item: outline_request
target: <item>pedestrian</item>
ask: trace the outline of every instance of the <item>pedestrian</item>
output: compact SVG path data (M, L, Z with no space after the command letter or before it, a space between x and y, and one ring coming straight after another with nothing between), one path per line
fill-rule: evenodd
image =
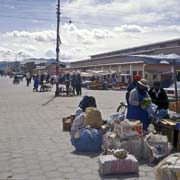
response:
M71 80L72 91L73 89L73 95L77 94L75 93L76 87L76 75L74 73Z
M44 91L44 83L45 75L43 74L41 74L40 79L40 84L41 86L40 91Z
M69 73L67 74L66 74L65 78L65 82L67 95L69 95L69 91L70 83L70 77Z
M37 74L34 78L34 86L33 91L36 90L36 93L38 91L39 79Z
M133 81L127 86L126 99L127 105L129 102L129 95L131 91L132 90L137 87L137 82L141 80L141 76L137 74L137 76L136 74L133 78Z
M149 95L148 94L148 90L147 92L148 87L149 87L146 79L142 79L139 81L137 81L137 87L136 87L132 90L131 91L129 95L129 99L128 102L129 102L128 106L127 119L132 120L140 120L142 122L143 126L143 130L146 131L149 125L148 113L147 110L142 108L142 104L145 99L150 99Z
M29 86L30 82L31 76L29 72L27 72L26 75L27 86Z
M76 80L76 91L77 95L82 95L82 89L81 91L82 82L80 74L78 74Z

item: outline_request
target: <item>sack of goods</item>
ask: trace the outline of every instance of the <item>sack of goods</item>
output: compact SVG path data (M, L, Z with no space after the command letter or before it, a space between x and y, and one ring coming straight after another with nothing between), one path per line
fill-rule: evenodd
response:
M157 162L159 161L170 154L171 149L172 151L172 147L171 145L168 141L168 140L167 136L160 135L158 134L153 134L151 133L145 137L144 142L144 159L148 160L151 163Z
M97 152L101 150L102 142L102 134L101 130L94 129L82 128L79 132L79 137L73 138L71 140L72 145L75 147L78 152Z
M123 140L118 137L115 133L111 132L107 132L103 137L103 146L102 146L106 153L111 150L114 149L124 149L129 152L129 153L133 155L138 159L142 159L143 157L144 144L144 140L143 137L139 137L139 136L132 137L128 139L123 139Z
M104 135L103 136L103 144L102 148L106 151L108 151L110 149L111 150L112 149L116 149L115 145L115 141L119 141L119 140L116 135L116 134L112 132L108 132Z
M121 121L114 121L114 133L116 133L119 137L121 139L127 139L131 137L138 136L142 136L143 134L143 127L142 123L139 122L141 121L130 121L126 119L127 120Z
M130 139L119 141L115 141L115 145L113 145L117 148L115 149L124 149L131 154L135 156L138 160L143 158L144 142L144 141L143 137L139 137L138 136L134 137Z
M139 171L139 164L137 160L133 155L129 154L127 154L127 152L123 150L116 150L113 155L103 155L99 157L99 171L101 175L117 174L134 173L138 173Z
M84 121L84 126L86 127L88 125L92 127L93 128L100 129L102 124L102 118L101 114L99 110L93 107L88 107L90 108L86 108Z
M155 167L154 171L155 175L155 179L158 180L180 180L180 153L176 153L174 154L173 154L169 156L163 160Z

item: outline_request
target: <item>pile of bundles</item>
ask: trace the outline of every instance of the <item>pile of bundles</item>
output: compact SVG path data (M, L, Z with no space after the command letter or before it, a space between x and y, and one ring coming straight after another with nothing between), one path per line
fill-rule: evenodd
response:
M97 81L99 80L95 81L92 81L89 86L90 89L97 90L102 90L103 88L103 86L102 81Z
M159 134L154 134L154 129L150 126L151 133L147 134L148 135L143 135L143 127L140 121L130 121L126 119L124 120L118 120L113 120L113 127L111 132L109 131L104 134L103 139L103 145L104 155L100 156L99 161L99 170L102 175L106 174L129 173L138 173L138 160L143 159L150 163L154 163L158 162L165 157L168 156L172 148L172 147L168 141L167 137ZM127 153L125 158L119 158L111 153L119 151L122 152L124 149Z

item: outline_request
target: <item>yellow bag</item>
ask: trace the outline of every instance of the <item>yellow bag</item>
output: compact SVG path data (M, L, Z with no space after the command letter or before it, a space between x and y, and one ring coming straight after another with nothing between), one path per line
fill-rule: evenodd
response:
M90 125L92 128L100 129L102 124L102 117L100 111L93 107L90 107L86 109L84 121L84 126Z

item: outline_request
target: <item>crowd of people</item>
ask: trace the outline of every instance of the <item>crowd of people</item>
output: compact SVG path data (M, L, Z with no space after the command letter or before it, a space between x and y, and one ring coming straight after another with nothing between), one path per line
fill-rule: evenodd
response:
M52 85L58 82L60 84L61 84L65 85L67 93L68 95L69 91L72 91L74 95L82 95L82 89L81 91L82 84L82 80L80 74L76 74L70 75L69 73L65 74L60 74L58 78L55 76L51 76L51 75L47 73L43 73L40 75L37 74L31 75L28 71L25 76L27 85L28 87L31 83L32 78L34 82L33 85L33 91L38 91L38 90L40 86L40 91L41 91L44 84L50 84Z

